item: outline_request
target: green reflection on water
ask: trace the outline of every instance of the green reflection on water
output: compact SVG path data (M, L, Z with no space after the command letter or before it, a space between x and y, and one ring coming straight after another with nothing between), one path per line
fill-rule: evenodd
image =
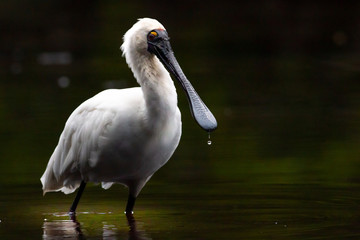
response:
M338 236L357 236L358 216L356 212L358 208L359 190L359 185L345 186L331 186L319 184L258 184L226 182L212 183L198 183L195 190L193 184L166 184L153 181L144 190L139 199L135 215L138 233L141 236L153 239L167 239L230 238L234 236L253 239L269 237L302 239L313 236L328 238L330 232L335 231ZM122 211L125 204L125 191L118 187L105 192L97 187L89 187L85 193L80 206L77 219L79 223L77 231L63 210L68 208L71 201L70 196L65 197L61 194L52 194L57 196L47 196L43 200L41 196L29 198L24 196L31 196L35 194L26 194L35 190L28 187L24 189L19 188L13 190L11 203L7 202L7 212L2 211L0 215L5 216L1 224L2 236L33 236L37 239L41 233L47 236L61 236L65 234L78 234L80 229L82 234L88 238L97 238L107 236L114 236L121 239L129 235L129 228L125 217Z

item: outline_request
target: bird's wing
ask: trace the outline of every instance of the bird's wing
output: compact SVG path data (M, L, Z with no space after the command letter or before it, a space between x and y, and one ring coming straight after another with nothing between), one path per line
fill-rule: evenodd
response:
M93 164L91 163L95 161L98 155L102 145L105 144L109 130L114 123L114 119L119 119L118 115L128 111L130 109L136 109L135 106L140 104L138 99L143 99L138 94L142 94L140 88L131 88L122 90L106 90L98 94L84 102L79 107L75 109L66 122L65 127L60 137L59 142L53 154L50 159L46 170L42 178L45 192L45 182L53 181L65 187L69 186L71 189L78 184L73 182L79 180L80 176L83 180L82 171ZM49 170L52 174L45 175ZM56 179L51 179L52 175Z

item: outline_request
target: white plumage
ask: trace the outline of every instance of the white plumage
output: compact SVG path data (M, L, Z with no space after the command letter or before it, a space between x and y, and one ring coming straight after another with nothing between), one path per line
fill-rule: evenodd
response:
M140 86L140 87L118 90L106 90L89 99L76 108L67 121L58 143L41 178L44 193L51 191L62 191L67 194L76 190L82 181L87 182L101 182L104 188L108 188L114 183L120 183L128 186L130 195L136 198L142 188L155 172L168 161L178 145L181 134L181 115L177 105L177 93L173 82L168 72L158 58L148 49L150 42L148 35L154 29L161 34L166 30L159 22L153 19L145 18L139 20L124 36L124 42L121 48L127 62Z

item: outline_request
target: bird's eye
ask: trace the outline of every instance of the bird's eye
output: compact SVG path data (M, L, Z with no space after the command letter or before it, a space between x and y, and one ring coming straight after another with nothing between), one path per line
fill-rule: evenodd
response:
M155 31L151 31L148 35L148 39L149 41L153 41L158 35L159 34Z

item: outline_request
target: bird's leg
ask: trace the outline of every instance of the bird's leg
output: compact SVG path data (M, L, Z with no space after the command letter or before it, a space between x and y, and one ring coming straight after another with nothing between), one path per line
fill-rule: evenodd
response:
M80 185L79 189L75 198L70 208L69 213L70 217L71 217L75 216L75 212L80 199L85 188L86 184L86 182L82 181Z
M132 215L133 213L134 204L135 204L136 197L133 197L132 194L129 193L128 199L126 207L125 213L128 217L128 215Z

